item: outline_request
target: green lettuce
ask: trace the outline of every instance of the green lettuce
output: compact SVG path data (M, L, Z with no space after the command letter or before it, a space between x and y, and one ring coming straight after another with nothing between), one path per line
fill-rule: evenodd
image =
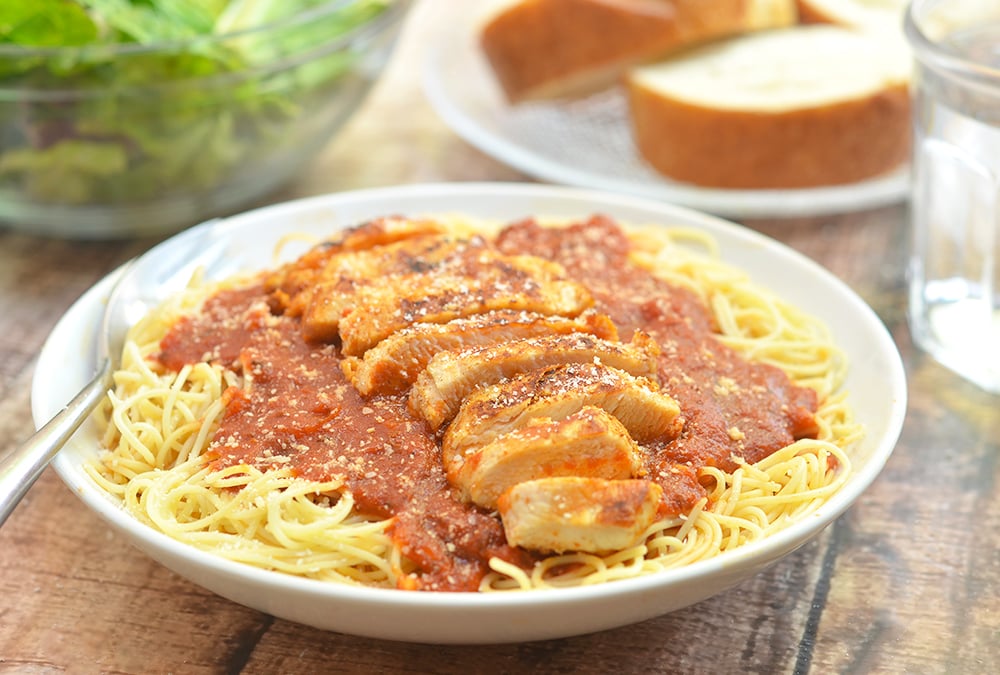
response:
M330 2L326 0L1 0L0 5L0 199L26 199L45 204L120 204L211 191L221 183L246 181L263 163L288 164L316 138L310 132L342 115L335 92L361 86L353 69L360 55L356 50L329 50L330 42L380 15L394 0L357 0L288 29L262 32L252 30Z

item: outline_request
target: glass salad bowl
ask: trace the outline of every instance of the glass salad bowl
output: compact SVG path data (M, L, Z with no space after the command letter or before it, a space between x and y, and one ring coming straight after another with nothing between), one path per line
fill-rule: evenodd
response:
M349 118L384 67L411 0L4 0L0 7L0 223L33 233L79 238L108 238L155 234L181 229L211 216L231 212L287 182Z

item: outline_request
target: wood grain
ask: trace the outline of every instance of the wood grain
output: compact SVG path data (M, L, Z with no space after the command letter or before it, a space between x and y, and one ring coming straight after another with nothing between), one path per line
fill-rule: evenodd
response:
M510 645L447 647L386 642L325 632L280 620L222 599L181 578L127 545L81 504L51 470L46 472L0 531L0 672L147 673L399 672L403 673L540 672L803 673L992 673L1000 663L1000 397L985 394L914 349L905 324L905 265L908 230L907 208L896 206L866 212L811 218L747 221L748 225L786 243L824 265L861 295L884 321L903 355L909 381L909 411L900 443L878 481L823 535L752 579L688 609L620 629L568 639ZM520 180L526 178L466 145L440 122L419 91L420 46L446 25L447 3L429 0L417 7L386 77L356 117L307 172L271 200L377 185L448 180ZM116 265L152 245L153 240L85 243L40 238L0 229L0 452L7 452L31 433L29 391L35 357L56 320L82 292Z

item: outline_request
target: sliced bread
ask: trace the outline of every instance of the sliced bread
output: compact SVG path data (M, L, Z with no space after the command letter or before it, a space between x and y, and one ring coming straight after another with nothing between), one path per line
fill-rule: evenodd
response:
M910 0L796 0L801 23L828 23L858 29L895 30L901 32L903 15Z
M790 25L796 20L794 0L517 0L504 3L489 16L480 30L481 46L506 96L511 102L576 95L605 87L617 81L628 67L713 39L759 29Z
M884 42L855 31L833 26L803 26L744 36L692 50L667 61L634 69L628 77L628 97L635 141L640 154L661 174L679 181L725 188L793 188L856 182L889 171L907 159L910 142L909 55L894 41Z

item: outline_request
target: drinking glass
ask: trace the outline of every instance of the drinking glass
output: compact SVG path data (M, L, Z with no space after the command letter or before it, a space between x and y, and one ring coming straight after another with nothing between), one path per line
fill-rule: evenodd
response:
M1000 0L913 0L905 19L905 32L914 56L914 122L912 220L912 253L909 266L909 323L914 342L945 366L987 390L1000 394Z

